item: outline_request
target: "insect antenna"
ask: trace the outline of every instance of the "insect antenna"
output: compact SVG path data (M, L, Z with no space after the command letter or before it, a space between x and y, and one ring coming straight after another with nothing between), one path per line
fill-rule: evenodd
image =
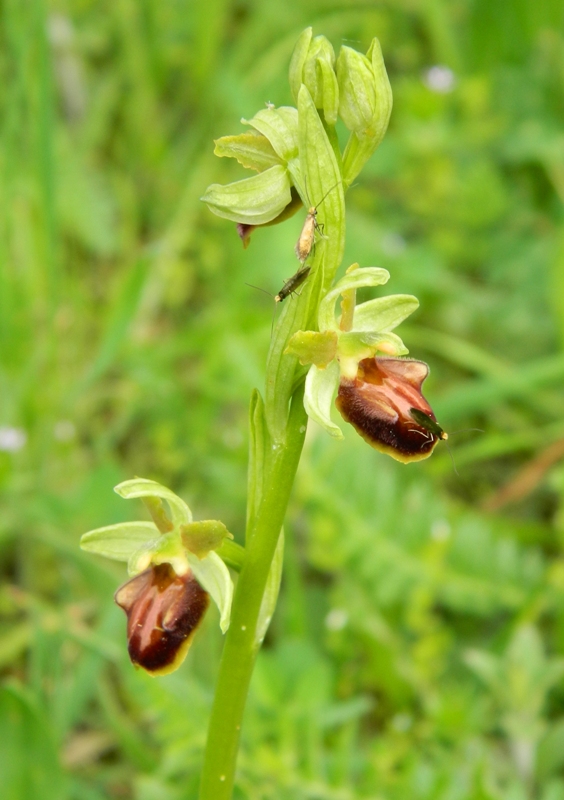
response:
M245 285L260 291L268 295L272 298L274 297L271 293L261 287L245 282Z
M245 282L245 285L250 286L248 287L254 288L266 294L271 298L275 299L275 297L269 292L261 287ZM274 308L271 323L271 337L272 339L273 332L274 322L276 314L276 310L277 300Z

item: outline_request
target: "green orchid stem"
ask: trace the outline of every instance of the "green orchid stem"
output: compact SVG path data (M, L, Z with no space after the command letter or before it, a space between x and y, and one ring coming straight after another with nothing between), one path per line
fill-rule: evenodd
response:
M266 583L285 515L304 441L307 419L303 404L303 386L293 395L284 444L269 451L265 466L266 477L259 509L245 552L245 560L238 580L232 609L231 622L224 646L209 727L200 791L200 800L231 800L242 720L249 686L256 657L260 644L256 639L255 632Z

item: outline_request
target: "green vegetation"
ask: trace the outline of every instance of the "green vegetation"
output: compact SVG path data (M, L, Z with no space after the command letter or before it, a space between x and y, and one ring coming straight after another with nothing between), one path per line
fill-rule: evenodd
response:
M347 195L347 248L344 262L389 269L389 293L416 294L422 305L400 332L412 355L432 365L424 391L444 430L484 429L449 437L460 478L440 441L430 461L404 466L372 450L345 424L345 442L336 442L311 423L286 523L285 570L280 602L256 667L245 720L235 800L564 800L564 418L564 171L564 10L557 0L412 4L199 2L5 1L0 12L0 222L0 494L0 668L0 782L5 800L196 800L205 736L222 644L216 608L211 608L182 669L160 680L135 671L126 656L124 615L111 599L126 570L78 550L80 533L139 515L110 489L135 474L160 481L188 500L197 519L221 519L240 541L245 522L248 403L253 386L262 387L274 303L247 282L275 294L299 266L293 251L304 216L255 232L245 251L232 223L213 217L198 199L208 185L246 177L239 165L214 157L212 139L233 132L264 103L291 104L286 69L296 38L305 26L364 52L375 34L380 39L394 93L394 110L386 139Z

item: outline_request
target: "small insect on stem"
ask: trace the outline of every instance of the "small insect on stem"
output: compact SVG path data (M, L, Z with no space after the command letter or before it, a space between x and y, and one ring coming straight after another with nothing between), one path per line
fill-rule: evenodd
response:
M292 277L288 279L275 297L275 302L281 302L296 291L306 280L311 270L310 265L299 269Z
M316 230L323 236L323 226L317 222L318 209L330 193L340 182L333 185L317 205L309 208L299 237L295 247L295 252L298 259L303 264L308 257L314 245Z
M306 280L311 270L310 266L302 267L290 278L283 285L278 294L274 297L275 303L279 303L286 299L290 295L297 292L296 291ZM270 293L260 287L247 283L247 285L265 293L272 297ZM271 329L271 336L273 329L275 314L273 314Z
M430 417L430 416L416 408L410 408L410 413L412 417L419 425L439 439L444 440L448 440L448 435L437 422Z

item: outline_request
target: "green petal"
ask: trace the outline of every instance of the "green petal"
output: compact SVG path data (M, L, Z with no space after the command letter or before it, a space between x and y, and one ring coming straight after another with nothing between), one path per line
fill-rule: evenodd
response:
M190 509L185 502L168 488L152 480L140 478L137 478L121 483L114 488L115 492L125 499L131 499L147 497L157 497L166 500L170 508L174 524L184 524L192 522L192 514Z
M140 521L136 522L126 522L104 527L87 532L81 537L80 544L81 549L115 560L127 562L135 552L153 543L160 535L154 524L150 522Z
M222 218L237 222L254 225L267 223L277 217L292 200L290 179L284 166L277 165L258 174L246 179L225 185L217 184L211 184L200 199L207 204L211 211Z
M419 302L416 297L408 295L390 295L365 302L356 306L354 314L353 330L388 332L395 328L419 307Z
M375 267L370 267L352 270L336 283L333 289L329 291L322 301L319 307L319 330L324 331L332 328L336 330L337 326L335 318L334 305L336 300L343 292L348 290L381 285L386 283L390 277L388 271L384 269Z
M281 160L274 150L266 136L252 132L247 132L241 134L221 137L215 141L214 154L220 157L233 157L243 166L261 172L281 163Z
M252 126L267 138L276 154L287 163L298 157L298 113L295 108L287 106L277 108L268 108L260 110L251 120L241 119L242 123Z
M334 396L337 390L340 376L339 367L336 361L330 364L325 370L321 370L314 366L311 367L306 378L304 398L304 404L307 414L327 431L333 438L344 439L343 433L340 428L331 421L330 414Z
M233 588L233 584L228 569L220 557L215 552L211 552L203 559L198 559L195 555L188 553L188 561L195 577L200 584L210 595L218 607L220 614L220 626L223 633L229 628Z
M215 520L203 520L180 526L180 535L184 547L200 559L206 556L210 551L215 550L220 547L225 538L233 538L233 536L222 522Z

